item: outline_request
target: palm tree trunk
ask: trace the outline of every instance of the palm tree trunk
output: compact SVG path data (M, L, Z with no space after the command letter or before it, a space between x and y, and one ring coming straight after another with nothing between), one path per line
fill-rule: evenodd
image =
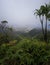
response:
M42 15L42 19L41 21L41 17L39 17L41 22L42 33L43 35L43 41L44 39L44 33L43 22L44 17Z
M44 41L44 31L43 24L43 20L41 24L42 28L43 39Z
M45 36L45 41L47 44L47 18L46 16L46 20L45 29L45 35L44 38Z

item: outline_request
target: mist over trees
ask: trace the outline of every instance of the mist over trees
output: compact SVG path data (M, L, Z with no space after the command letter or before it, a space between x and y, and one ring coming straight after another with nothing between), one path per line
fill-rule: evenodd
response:
M41 28L39 28L33 29L27 32L19 31L17 31L11 27L7 25L8 23L8 21L4 20L6 21L1 21L0 24L0 65L50 65L50 30L47 30L47 27L48 19L50 23L50 4L44 4L46 5L41 5L39 9L36 9L34 14L35 14L39 17L41 25ZM45 29L44 26L44 17L45 19Z

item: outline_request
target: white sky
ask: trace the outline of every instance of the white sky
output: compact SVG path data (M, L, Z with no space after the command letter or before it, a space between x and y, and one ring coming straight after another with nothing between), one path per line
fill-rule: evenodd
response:
M26 28L30 29L36 27L40 27L40 22L38 18L36 20L36 16L34 15L33 14L35 9L38 9L42 4L49 3L50 1L50 0L0 0L0 21L5 20L7 20L9 24L10 25L11 25L18 28Z

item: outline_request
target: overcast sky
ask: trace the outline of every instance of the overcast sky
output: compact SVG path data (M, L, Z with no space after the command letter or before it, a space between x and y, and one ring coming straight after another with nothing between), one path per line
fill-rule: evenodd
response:
M30 28L40 27L40 23L38 17L37 20L35 15L33 15L35 9L37 9L42 5L46 3L49 3L50 1L50 0L0 0L0 21L5 20L7 20L9 24L9 25L19 28L25 28L32 29Z

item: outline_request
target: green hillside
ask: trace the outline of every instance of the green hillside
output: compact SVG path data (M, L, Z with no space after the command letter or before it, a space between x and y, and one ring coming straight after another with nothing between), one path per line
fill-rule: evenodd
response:
M28 39L24 38L26 39L23 39L20 41L19 42L15 41L15 40L6 44L5 43L0 46L0 65L50 65L50 43L46 44L45 42L42 42L36 39L31 39L33 40Z

